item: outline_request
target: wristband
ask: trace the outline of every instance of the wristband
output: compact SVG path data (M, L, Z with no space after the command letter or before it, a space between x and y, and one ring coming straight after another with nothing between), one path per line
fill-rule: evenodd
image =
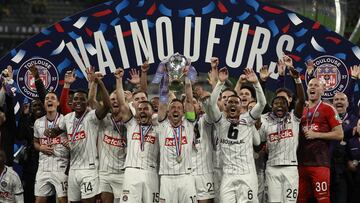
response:
M296 84L302 84L302 82L300 78L295 78L294 80Z
M185 112L185 117L187 120L194 121L196 117L195 112Z

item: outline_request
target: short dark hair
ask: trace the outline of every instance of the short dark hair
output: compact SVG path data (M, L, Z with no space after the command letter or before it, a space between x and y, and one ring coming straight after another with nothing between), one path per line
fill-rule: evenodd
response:
M240 89L243 90L241 89L245 89L249 90L252 98L256 98L256 92L253 86L252 86L245 84L243 85L242 85Z
M285 92L289 98L290 97L293 98L294 96L291 90L290 90L286 88L278 88L276 91L275 95L276 93L276 95L281 92Z
M88 91L83 89L76 89L75 91L74 89L74 94L77 93L82 93L86 95L87 97L88 95Z
M235 94L233 95L237 95L236 91L234 91L234 90L230 88L226 88L222 90L220 94L220 98L224 92L229 91L233 93Z
M148 96L147 92L140 90L136 90L138 91L134 91L132 94L133 98L136 94L143 93L144 93L147 99L148 97Z
M231 98L234 97L239 99L241 102L241 98L237 95L232 95L228 97L228 101L230 97Z
M174 99L170 102L170 105L176 102L178 102L182 104L183 107L183 102L179 99L176 98Z

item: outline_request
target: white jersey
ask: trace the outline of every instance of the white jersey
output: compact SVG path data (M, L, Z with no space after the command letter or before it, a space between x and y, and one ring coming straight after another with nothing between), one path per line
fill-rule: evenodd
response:
M159 145L158 136L154 129L155 129L155 126L141 126L141 128L133 116L130 120L125 123L127 130L127 152L125 164L125 167L139 168L144 170L148 170L158 172L159 152Z
M39 164L38 171L50 172L55 171L57 172L61 171L65 171L68 164L69 156L69 150L62 143L67 142L67 138L65 133L63 133L58 136L54 138L49 138L44 135L45 129L54 127L59 124L60 120L63 119L63 115L57 114L59 115L55 121L51 121L47 120L46 115L36 120L34 124L34 137L40 140L39 141L40 145L51 145L54 151L54 155L47 155L39 151Z
M221 152L220 157L223 163L223 172L226 174L237 174L241 175L250 173L255 171L255 166L253 154L253 130L252 126L255 121L248 112L240 115L239 124L232 124L222 115L219 121L215 123L215 127L219 128L220 148Z
M193 157L194 174L199 175L210 173L213 173L213 161L212 157L213 155L213 151L212 130L214 129L212 124L210 124L208 120L206 115L202 115L194 124L195 142L195 148L196 146L195 154Z
M263 115L261 119L262 125L259 132L262 140L267 141L267 145L269 153L267 165L271 166L284 165L297 165L297 151L299 140L299 133L300 119L295 116L292 111L283 122L276 118L270 113Z
M124 123L116 123L113 119L110 113L100 122L99 128L99 132L98 147L100 161L99 167L99 171L104 172L115 173L119 173L124 167L125 160L126 154L126 129Z
M100 122L95 113L95 110L88 111L87 109L87 113L79 119L75 117L75 112L72 112L63 117L60 122L59 128L66 131L68 136L70 151L70 169L97 169L98 165L97 142L99 126L99 122Z
M1 175L0 182L0 202L3 203L11 203L15 202L15 195L23 195L23 189L21 181L18 175L14 170L9 167L5 166L4 170Z
M165 121L160 122L156 129L159 135L160 153L160 164L159 175L170 175L191 174L193 165L192 160L192 156L194 156L194 145L193 147L194 139L194 124L191 122L185 119L182 123L181 127L173 128L168 119L163 120ZM180 140L177 142L181 145L180 152L180 157L178 153L177 154L176 140ZM181 139L178 138L181 137Z

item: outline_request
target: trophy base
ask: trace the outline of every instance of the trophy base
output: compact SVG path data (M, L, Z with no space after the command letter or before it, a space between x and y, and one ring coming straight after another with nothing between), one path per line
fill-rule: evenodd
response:
M169 90L173 91L174 92L178 92L183 90L184 89L184 85L183 82L176 80L177 81L172 81L169 86Z

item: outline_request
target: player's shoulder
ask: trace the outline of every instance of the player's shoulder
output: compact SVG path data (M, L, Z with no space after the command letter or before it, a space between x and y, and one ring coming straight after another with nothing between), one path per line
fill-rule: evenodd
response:
M5 172L9 174L7 175L13 176L17 176L18 178L18 175L16 171L11 168L13 167L5 166L7 171Z
M325 102L321 102L321 108L325 111L330 111L328 110L335 112L336 112L336 109L330 104Z
M75 112L74 111L67 114L62 118L66 120L64 121L72 119L75 117Z

